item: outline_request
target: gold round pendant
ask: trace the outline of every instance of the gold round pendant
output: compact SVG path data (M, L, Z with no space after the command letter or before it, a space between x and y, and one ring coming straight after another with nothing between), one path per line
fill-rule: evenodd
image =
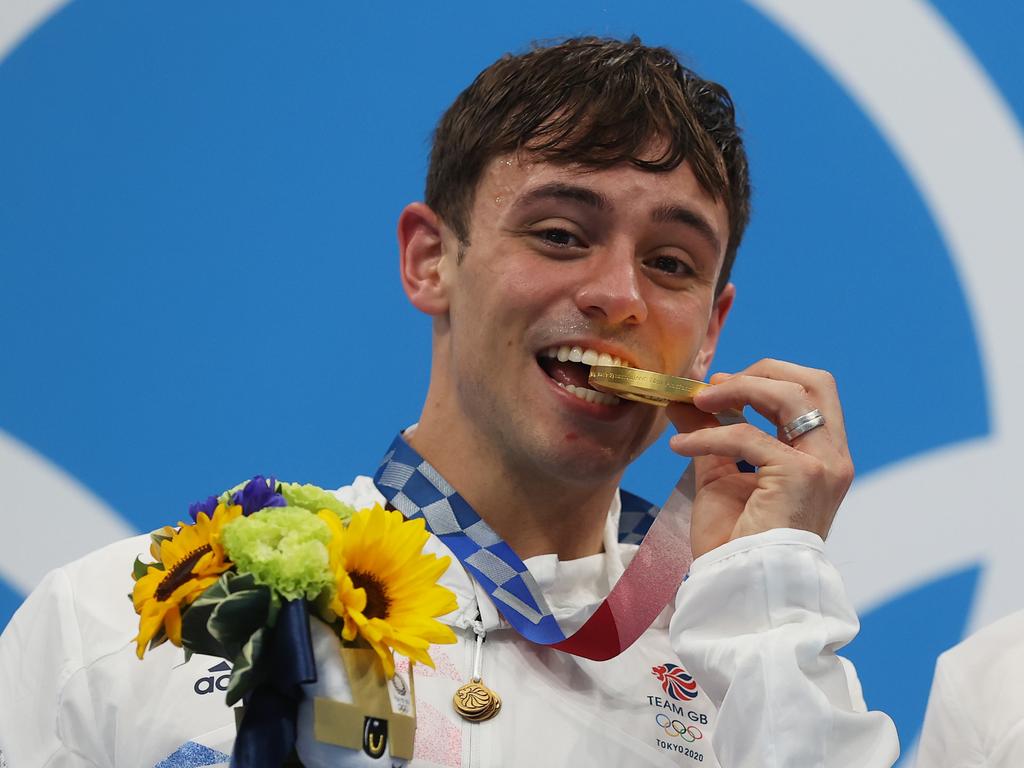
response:
M676 376L622 366L595 365L590 368L589 383L597 389L627 399L651 405L663 407L672 402L692 403L693 396L709 385L703 382Z
M481 722L493 718L501 708L501 699L498 694L485 686L478 680L473 680L459 687L453 697L453 705L457 713L466 720L473 722Z

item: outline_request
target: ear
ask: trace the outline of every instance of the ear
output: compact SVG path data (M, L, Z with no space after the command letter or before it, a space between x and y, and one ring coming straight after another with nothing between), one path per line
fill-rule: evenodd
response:
M716 299L712 308L705 337L693 366L694 377L702 381L706 377L715 353L722 328L735 299L735 285L729 282Z
M400 252L400 271L403 288L411 303L420 310L429 315L443 315L448 309L448 300L441 274L441 268L445 253L441 220L425 203L416 202L406 206L399 217L397 234Z

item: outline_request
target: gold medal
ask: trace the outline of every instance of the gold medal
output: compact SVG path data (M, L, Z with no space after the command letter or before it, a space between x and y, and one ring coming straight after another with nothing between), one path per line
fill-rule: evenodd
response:
M481 681L476 678L458 688L453 697L453 704L455 709L461 717L472 722L481 722L491 719L500 711L502 702L500 697L497 693L483 685Z
M651 405L664 407L672 402L692 403L693 396L709 385L703 382L676 376L622 366L595 365L590 368L589 382L594 388L623 398Z

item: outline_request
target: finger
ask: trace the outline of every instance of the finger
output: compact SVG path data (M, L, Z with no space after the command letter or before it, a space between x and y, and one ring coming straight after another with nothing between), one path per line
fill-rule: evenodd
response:
M732 482L726 481L730 488L743 489L743 497L737 500L737 507L735 512L738 516L744 507L746 500L756 487L758 478L753 469L748 473L741 470L738 465L752 466L741 460L737 462L730 458L722 458L714 456L694 456L691 460L691 466L695 469L694 479L695 487L698 492L702 489L725 478L732 478ZM744 482L734 479L744 475Z
M796 458L804 461L810 458L804 453L772 437L749 423L699 429L693 432L677 434L670 439L669 444L674 451L682 455L691 457L708 456L743 460L757 467L783 464Z
M744 420L740 412L727 415L719 413L715 414L706 413L689 404L679 403L674 403L667 406L667 413L671 421L681 433L693 432L699 429L716 427L725 424L742 423ZM724 459L727 470L747 473L755 471L755 467L741 460L738 464Z
M692 466L695 471L694 481L698 490L710 484L723 477L728 476L755 472L756 468L742 460L738 461L732 458L713 455L693 455L688 453L683 455L691 459ZM670 438L670 448L672 443Z
M827 423L831 423L833 435L837 437L837 443L846 449L847 439L843 414L836 381L829 371L802 366L790 362L767 358L750 365L750 373L772 379L794 381L804 387L810 395L812 400L825 417Z
M837 447L845 456L849 456L844 419L837 386L834 377L827 371L807 367L784 361L767 358L758 361L737 374L746 374L779 381L789 381L801 385L808 393L810 402L821 412Z
M699 393L694 399L695 405L704 411L719 412L729 409L741 409L748 404L766 418L779 427L778 439L784 439L781 427L815 409L816 405L813 401L809 392L800 384L790 381L782 381L744 374L739 374L727 378ZM826 451L835 452L835 446L828 429L828 418L825 417L825 429L810 430L798 438L801 450L821 454Z

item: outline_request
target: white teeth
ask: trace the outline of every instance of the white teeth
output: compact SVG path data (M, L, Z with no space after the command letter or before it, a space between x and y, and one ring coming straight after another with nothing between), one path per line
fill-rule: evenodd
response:
M621 366L630 364L618 357L592 349L578 346L560 346L546 349L541 354L545 357L555 359L561 362L571 361L578 362L588 365L608 365Z
M565 389L578 398L586 401L606 405L615 405L620 402L620 398L609 394L598 392L588 388L575 386L570 384L566 385L558 383L559 386Z

